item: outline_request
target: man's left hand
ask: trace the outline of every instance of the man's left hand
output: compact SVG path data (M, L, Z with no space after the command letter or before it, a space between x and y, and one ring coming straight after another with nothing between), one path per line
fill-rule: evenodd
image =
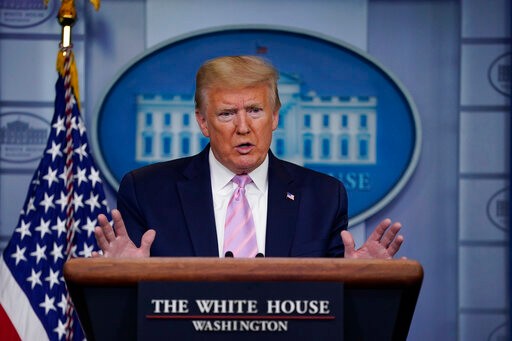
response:
M404 239L403 236L398 234L402 226L399 222L392 223L390 219L382 220L363 245L359 249L355 250L355 243L352 234L347 231L342 231L341 234L345 249L345 258L357 258L366 259L370 258L383 259L391 259L398 251Z

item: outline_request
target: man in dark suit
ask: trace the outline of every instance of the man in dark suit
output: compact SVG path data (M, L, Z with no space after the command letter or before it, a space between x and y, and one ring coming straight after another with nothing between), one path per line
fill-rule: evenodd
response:
M103 215L99 215L99 225L94 231L104 257L193 256L220 256L251 257L261 254L268 256L378 258L392 258L400 247L404 237L397 235L402 226L387 219L381 222L362 247L356 250L352 236L346 229L348 224L347 195L343 184L334 178L276 158L270 151L272 133L278 126L280 104L277 88L278 72L270 65L259 57L238 56L217 58L207 62L199 69L196 79L196 119L203 135L210 139L210 144L198 155L147 166L128 173L122 180L118 194L118 209L112 212L115 231ZM239 198L239 192L249 208L243 217L244 223L229 233L233 198ZM238 239L245 245L252 245L249 252L241 251L245 246L232 246L231 242ZM248 179L247 184L237 184L237 177ZM138 248L133 241L141 240L141 244Z

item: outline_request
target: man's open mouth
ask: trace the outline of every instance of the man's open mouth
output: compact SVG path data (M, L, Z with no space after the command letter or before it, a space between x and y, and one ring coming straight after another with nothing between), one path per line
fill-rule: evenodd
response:
M237 145L236 148L237 151L242 154L247 154L251 152L254 146L253 144L249 143L244 143Z
M242 148L246 147L250 147L253 145L250 143L242 143L244 144L240 144L236 147L240 147Z

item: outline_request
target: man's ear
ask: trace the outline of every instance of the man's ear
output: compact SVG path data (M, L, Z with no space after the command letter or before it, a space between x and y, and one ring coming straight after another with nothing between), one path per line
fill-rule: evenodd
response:
M195 117L201 131L205 137L209 137L209 133L208 126L206 118L206 114L202 114L199 109L196 109L195 112Z
M279 110L276 110L272 115L272 131L276 130L278 126L279 118Z

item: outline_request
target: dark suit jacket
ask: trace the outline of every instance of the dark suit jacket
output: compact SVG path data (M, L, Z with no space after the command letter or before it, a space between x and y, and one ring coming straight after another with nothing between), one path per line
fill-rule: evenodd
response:
M209 146L195 156L150 165L133 171L124 176L119 189L117 205L123 217L129 235L136 244L140 242L142 234L149 228L156 229L156 238L151 249L151 256L219 256L215 223L208 156ZM279 159L269 152L268 201L266 243L265 256L278 257L342 257L344 252L340 232L347 227L347 196L344 186L337 179L296 165ZM289 198L288 193L294 195L293 199Z

